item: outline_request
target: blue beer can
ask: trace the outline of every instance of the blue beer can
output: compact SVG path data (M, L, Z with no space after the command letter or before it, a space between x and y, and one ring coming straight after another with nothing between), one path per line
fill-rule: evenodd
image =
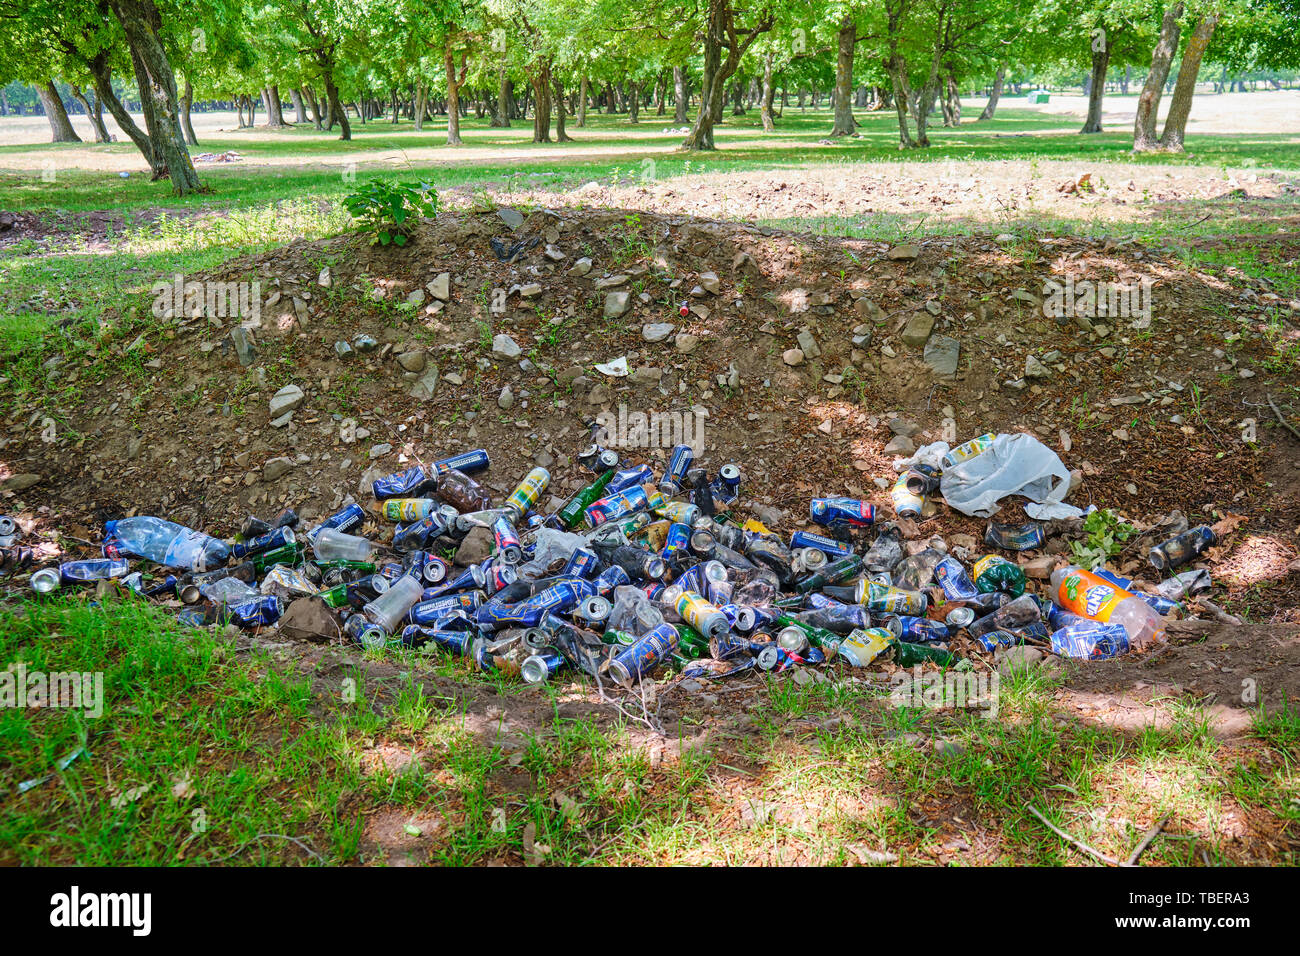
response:
M805 548L811 548L821 551L834 558L843 558L854 554L851 546L846 543L825 536L802 530L798 530L792 534L789 545L790 549Z
M845 497L811 498L809 510L811 520L820 525L827 527L842 525L857 527L864 527L874 523L876 506L862 500Z
M441 472L454 469L466 474L470 474L487 469L491 465L487 450L479 448L450 457L438 460L433 463L435 474Z

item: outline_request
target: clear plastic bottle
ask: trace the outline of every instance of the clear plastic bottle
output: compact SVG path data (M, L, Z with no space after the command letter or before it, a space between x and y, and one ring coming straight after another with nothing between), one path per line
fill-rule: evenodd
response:
M368 561L375 547L374 543L365 538L344 533L331 528L326 528L319 531L313 546L316 558L323 561L339 560Z
M386 591L364 606L363 611L367 619L392 634L413 605L419 601L424 590L422 582L410 575L404 575L391 585Z
M223 565L230 556L230 547L223 542L206 534L160 518L149 516L136 516L106 523L106 535L112 538L117 549L166 566L184 570L200 572Z
M1120 624L1124 627L1134 648L1140 648L1154 640L1164 641L1164 624L1160 616L1141 598L1088 571L1076 566L1070 566L1053 571L1050 581L1050 597L1057 606L1093 621Z

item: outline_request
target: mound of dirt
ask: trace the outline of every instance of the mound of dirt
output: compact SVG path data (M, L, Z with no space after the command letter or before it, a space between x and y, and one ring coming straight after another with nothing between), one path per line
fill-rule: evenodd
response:
M1178 507L1195 523L1237 513L1248 519L1224 545L1224 558L1247 533L1268 536L1294 555L1300 516L1300 469L1294 440L1273 423L1264 396L1275 384L1263 328L1269 314L1289 307L1259 281L1226 282L1138 244L1046 236L1027 250L1000 237L924 238L904 244L798 235L746 225L629 210L473 208L466 205L424 223L406 248L368 246L360 236L295 244L184 279L239 302L238 282L250 283L243 313L189 315L167 287L140 295L141 334L109 355L71 356L48 364L50 383L81 402L9 419L0 446L0 489L15 476L32 476L0 493L37 534L54 530L98 542L104 518L150 512L229 536L243 517L292 505L307 522L367 494L372 477L478 446L492 452L486 486L504 496L533 463L553 470L551 508L584 480L571 456L588 441L594 418L617 424L659 411L684 428L702 427L705 464L741 463L744 503L786 534L805 521L809 496L841 493L875 500L887 512L895 451L943 438L954 443L987 431L1030 432L1058 452L1080 480L1071 502L1113 508L1140 522ZM1153 282L1151 318L1052 319L1042 313L1046 281ZM1300 574L1293 563L1275 568L1254 613L1290 614ZM982 536L985 524L941 508L907 533ZM622 452L653 462L682 436L664 433ZM609 376L596 367L621 357L629 374ZM1241 440L1246 418L1257 420L1254 442ZM1140 571L1144 563L1134 553L1119 570ZM1297 247L1279 241L1278 258L1295 257ZM1010 502L997 520L1022 519Z

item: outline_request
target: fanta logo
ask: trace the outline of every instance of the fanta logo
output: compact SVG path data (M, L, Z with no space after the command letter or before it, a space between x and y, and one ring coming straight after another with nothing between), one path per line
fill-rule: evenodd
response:
M1088 589L1086 593L1086 615L1093 618L1099 611L1103 605L1107 603L1114 594L1114 589L1108 586L1098 585Z
M1077 599L1079 586L1081 582L1081 578L1077 576L1068 576L1064 582L1066 593L1069 600L1073 601Z

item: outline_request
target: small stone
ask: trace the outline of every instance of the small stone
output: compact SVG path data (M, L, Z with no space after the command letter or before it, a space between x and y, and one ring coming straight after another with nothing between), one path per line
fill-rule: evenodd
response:
M593 266L592 260L588 257L583 257L578 259L569 271L570 276L581 277L586 276L591 270Z
M248 367L252 365L256 359L256 349L250 331L240 326L235 326L230 333L230 337L241 366Z
M915 347L924 346L930 337L935 324L935 318L927 313L915 313L908 320L901 333L900 337L905 344Z
M958 367L960 352L960 344L958 340L947 336L937 334L932 336L926 344L923 354L923 360L937 375L944 376L955 375Z
M525 221L523 215L513 208L505 207L501 207L496 210L498 218L509 228L513 231L521 227Z
M903 244L890 249L888 253L888 258L895 261L908 261L916 259L919 255L920 250L918 245L914 244Z
M716 295L720 293L720 282L718 276L712 272L705 272L699 274L698 278L699 284L705 291Z
M380 443L371 448L369 454L369 459L374 460L388 454L393 450L391 443Z
M911 439L904 435L897 435L884 447L884 454L896 456L906 456L915 453L915 446Z
M495 336L492 345L492 353L508 358L516 358L522 354L522 348L508 335L503 333Z
M441 301L447 301L449 297L450 273L444 272L438 275L425 286L432 297Z
M607 294L604 306L604 317L608 319L619 318L628 312L630 308L630 293L626 291L615 291Z
M512 407L515 402L515 395L508 385L502 388L497 400L498 407L504 410Z
M798 334L797 339L800 349L806 358L811 359L817 359L820 355L820 349L815 338L809 330L803 330Z
M324 267L318 275L317 283L320 287L329 288L332 286L332 277L329 267Z
M1036 379L1049 378L1052 373L1039 359L1032 355L1028 355L1025 360L1024 377L1028 379Z
M433 397L438 383L439 371L436 366L428 366L422 375L414 384L409 393L412 398L421 401L427 401Z
M286 457L278 457L268 460L264 465L262 471L263 478L267 481L275 481L294 468L294 462L290 459Z
M418 351L403 352L397 356L397 361L400 366L407 371L417 373L423 371L427 363L427 356L425 352L416 350Z
M793 348L784 351L782 355L782 359L785 364L791 366L799 366L803 364L805 357L803 351L797 348Z
M688 333L678 333L675 338L675 346L678 351L687 354L691 353L698 347L700 340L698 336Z
M305 394L301 388L294 384L289 384L277 391L270 401L269 410L272 418L277 418L300 407L305 402Z
M673 331L675 327L672 323L649 323L644 325L642 331L643 339L648 342L655 343L665 340Z
M521 298L534 298L540 296L544 290L540 283L529 283L520 287L519 292Z

